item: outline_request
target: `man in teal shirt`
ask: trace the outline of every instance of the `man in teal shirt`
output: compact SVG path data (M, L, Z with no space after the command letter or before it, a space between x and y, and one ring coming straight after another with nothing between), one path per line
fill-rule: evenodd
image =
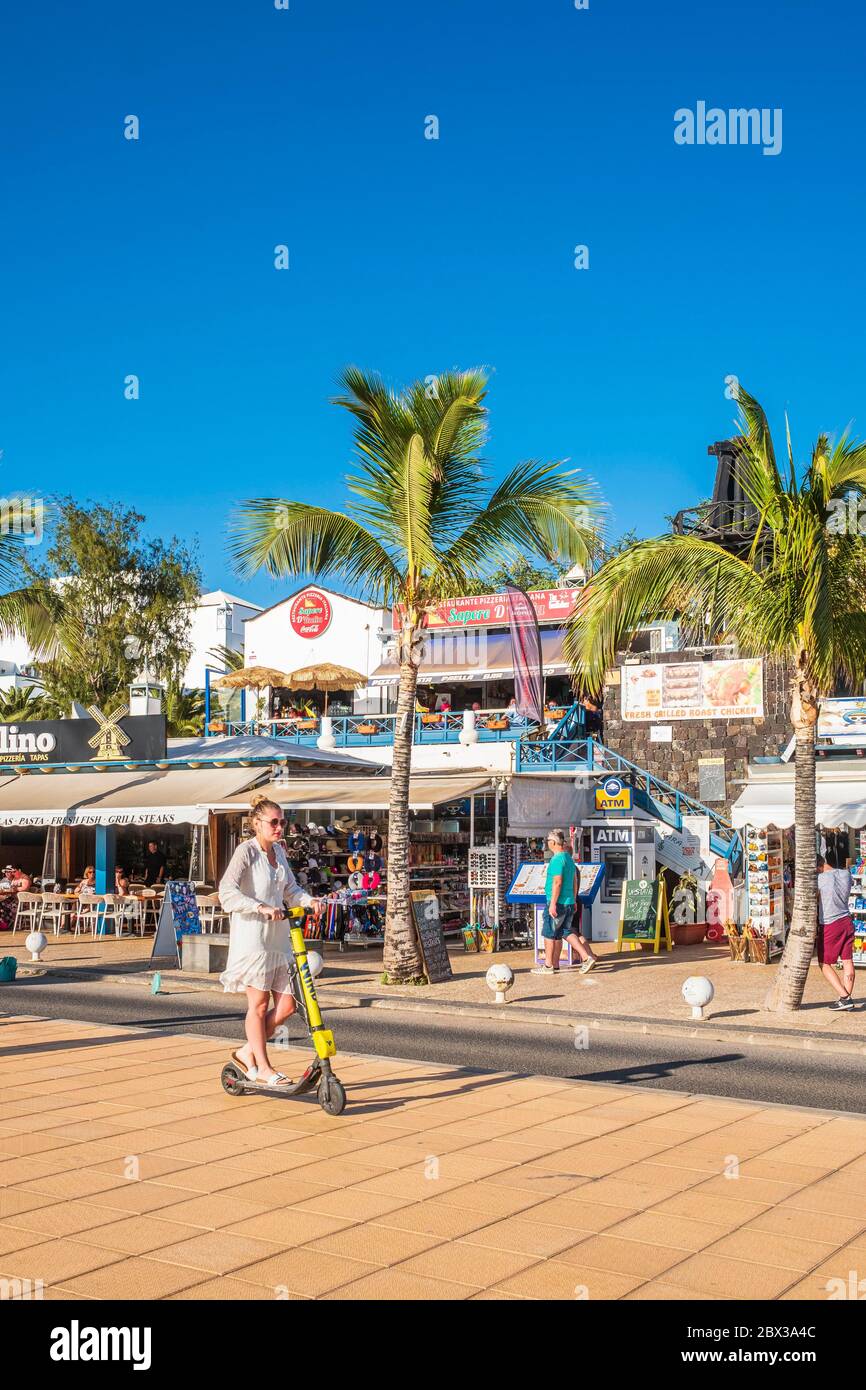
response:
M534 969L532 973L542 975L558 973L563 941L568 941L581 960L580 973L585 975L595 966L596 960L585 939L579 933L581 906L577 900L576 868L571 854L566 848L566 836L562 830L553 830L548 836L548 846L551 856L547 869L545 888L546 904L542 931L545 947L545 964Z

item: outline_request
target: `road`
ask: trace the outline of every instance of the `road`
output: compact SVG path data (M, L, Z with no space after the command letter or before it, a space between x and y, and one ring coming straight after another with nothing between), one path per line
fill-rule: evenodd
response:
M524 1024L377 1009L345 1008L330 1011L325 1020L335 1031L341 1051L465 1066L483 1070L545 1075L822 1108L866 1113L866 1080L862 1057L765 1046L739 1048L738 1043L591 1030L588 1051L576 1051L572 1032L561 1028L534 1031ZM242 1036L242 1011L236 999L215 992L152 996L140 987L93 982L45 981L39 977L0 988L0 1011L157 1029L168 1028L237 1040ZM303 1041L303 1025L293 1022L291 1040ZM3 1064L2 1035L0 1031L0 1068Z

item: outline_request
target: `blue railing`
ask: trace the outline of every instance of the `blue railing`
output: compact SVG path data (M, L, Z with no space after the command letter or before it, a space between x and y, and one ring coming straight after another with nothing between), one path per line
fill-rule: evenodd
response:
M738 832L718 812L589 736L569 741L553 738L542 740L523 739L516 746L516 771L544 770L550 772L563 771L610 772L618 775L632 787L634 804L678 830L683 828L683 815L707 815L710 821L710 848L735 863L742 851Z
M294 719L250 720L225 722L212 719L208 731L211 736L219 734L264 736L304 746L315 746L321 734L321 720ZM393 714L332 716L332 733L337 747L388 746L393 744L397 716ZM436 714L414 714L413 719L413 743L418 744L457 744L464 726L462 712L443 712ZM520 740L533 726L526 719L503 711L477 711L475 727L479 743Z

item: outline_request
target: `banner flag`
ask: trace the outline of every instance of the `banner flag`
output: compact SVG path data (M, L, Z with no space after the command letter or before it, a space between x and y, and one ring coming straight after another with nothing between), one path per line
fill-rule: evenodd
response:
M544 683L540 631L536 611L528 595L515 585L507 585L504 590L507 596L515 685L515 697L518 714L543 726L544 721L543 702Z

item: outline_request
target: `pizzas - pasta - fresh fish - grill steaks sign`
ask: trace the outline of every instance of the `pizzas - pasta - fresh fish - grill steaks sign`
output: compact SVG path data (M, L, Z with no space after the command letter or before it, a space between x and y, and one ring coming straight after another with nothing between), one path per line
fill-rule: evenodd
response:
M309 639L314 639L326 631L330 624L332 616L331 604L326 595L315 589L308 589L297 595L292 603L289 616L290 626L297 635Z

